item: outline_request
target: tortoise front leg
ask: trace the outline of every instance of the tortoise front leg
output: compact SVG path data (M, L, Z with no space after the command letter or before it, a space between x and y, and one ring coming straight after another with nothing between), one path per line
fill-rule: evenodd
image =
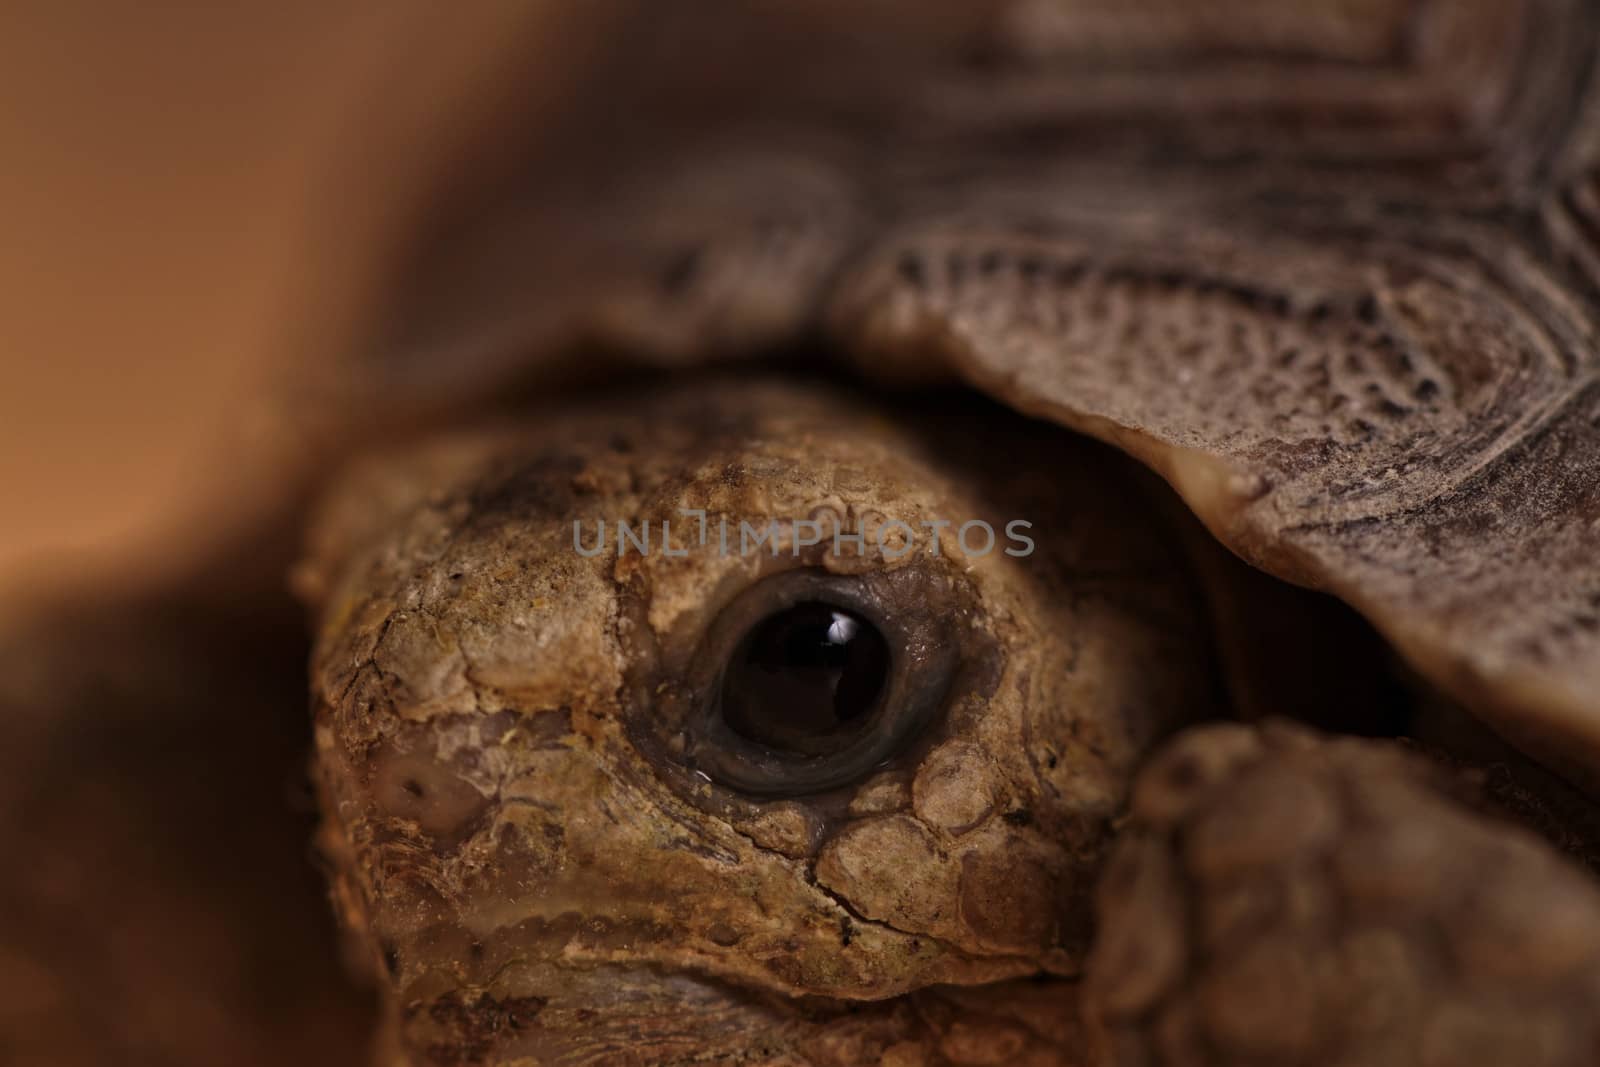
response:
M1213 726L1183 734L1152 761L1135 784L1131 820L1098 889L1099 939L1088 969L1088 1002L1118 1065L1326 1067L1403 1065L1552 1067L1600 1063L1600 893L1590 876L1526 829L1477 813L1453 794L1446 772L1391 742L1326 737L1280 723L1263 727Z

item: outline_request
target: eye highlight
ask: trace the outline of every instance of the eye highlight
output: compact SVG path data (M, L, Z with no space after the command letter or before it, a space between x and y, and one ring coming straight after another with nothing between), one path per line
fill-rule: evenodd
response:
M892 652L874 625L849 610L819 601L809 601L773 613L757 624L738 645L725 672L720 697L724 721L738 735L774 749L818 756L841 748L877 706L888 679Z
M759 581L722 610L701 643L691 674L696 712L691 718L686 754L692 767L722 784L756 795L794 795L831 789L862 777L899 751L942 706L960 656L945 614L933 605L943 598L912 574L843 576L814 571L790 571Z

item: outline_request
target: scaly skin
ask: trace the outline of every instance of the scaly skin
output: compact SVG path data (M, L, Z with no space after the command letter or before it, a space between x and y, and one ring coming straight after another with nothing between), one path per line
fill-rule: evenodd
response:
M1263 728L1216 726L1189 730L1154 759L1134 789L1131 823L1119 842L1098 893L1099 932L1086 986L1093 1012L1112 1035L1116 1064L1174 1067L1485 1067L1506 1064L1546 1067L1592 1064L1600 1053L1600 1024L1592 1009L1600 995L1600 891L1587 874L1533 834L1463 804L1461 782L1392 742L1329 738L1276 722Z
M384 1063L1164 1064L1218 1067L1591 1062L1597 1034L1587 1008L1600 991L1600 891L1542 841L1458 804L1446 773L1389 741L1326 740L1291 727L1196 726L1133 776L1157 740L1221 710L1202 605L1176 532L1120 458L1054 431L971 408L913 422L819 387L747 381L659 391L452 438L357 467L330 496L300 580L322 617L313 671L324 832L343 915L385 992ZM752 594L803 571L842 583L906 625L932 624L954 678L927 725L844 785L761 795L705 777L695 718L724 619ZM723 556L688 530L673 538L677 554L574 550L572 520L677 519L683 507L751 521L832 515L848 529L886 519L1029 517L1042 549L1027 559L920 548L898 559L847 543Z
M387 991L389 1063L1081 1063L1086 1045L1075 1011L1091 888L1132 771L1150 745L1185 720L1218 713L1202 608L1171 530L1143 508L1137 469L1097 446L987 411L912 421L809 386L738 384L694 387L529 419L360 468L333 494L301 579L322 617L313 670L318 765L339 902ZM692 774L684 748L697 650L723 607L744 591L802 568L869 591L888 616L949 626L939 646L958 663L949 693L925 728L862 778L817 794L756 798ZM1031 520L1043 546L1032 558L964 557L949 541L890 561L873 546L727 558L673 529L687 556L575 553L572 520L678 518L680 506L757 521L823 513L857 518Z

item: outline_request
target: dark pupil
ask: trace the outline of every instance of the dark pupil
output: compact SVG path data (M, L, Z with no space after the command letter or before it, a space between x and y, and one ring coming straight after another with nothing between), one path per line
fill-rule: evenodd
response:
M773 748L807 754L822 754L837 749L866 719L875 706L887 678L890 656L886 642L874 626L855 614L821 602L805 602L763 619L740 643L724 675L721 710L728 725L744 737Z

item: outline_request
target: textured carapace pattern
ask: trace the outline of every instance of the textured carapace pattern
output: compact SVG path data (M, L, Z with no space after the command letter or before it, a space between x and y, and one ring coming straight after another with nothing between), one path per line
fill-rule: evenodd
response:
M412 339L476 358L420 362L464 390L479 388L590 340L648 362L706 360L814 339L881 380L961 378L1023 410L1056 419L1125 448L1161 471L1225 543L1274 574L1331 591L1363 610L1423 673L1524 745L1576 774L1600 761L1600 390L1595 352L1600 295L1600 195L1596 195L1599 9L1577 0L1512 0L1193 4L1186 0L1014 0L997 4L874 5L869 37L887 42L877 64L862 62L848 32L797 34L771 53L773 26L757 7L717 16L752 20L741 50L694 15L656 17L709 49L692 93L661 104L639 87L670 82L681 61L625 48L573 118L574 137L488 226L466 227L433 274L477 279L458 304L413 300ZM572 177L586 169L623 177L597 190ZM674 105L694 117L671 125L659 110Z
M1510 1064L1540 1067L1593 1064L1600 1055L1600 1022L1592 1011L1600 992L1600 891L1586 874L1533 835L1474 810L1464 783L1391 743L1328 738L1275 722L1261 728L1218 726L1189 731L1154 758L1136 783L1130 823L1111 858L1097 897L1098 938L1086 985L1087 1005L1107 1031L1117 1064L1141 1067L1244 1067L1469 1067Z
M1145 472L1108 448L964 399L935 422L801 383L698 383L525 418L372 460L335 486L299 581L320 612L312 671L324 834L340 910L385 993L395 1064L507 1063L1072 1064L1080 1054L1076 988L1088 942L1088 898L1134 770L1155 742L1187 720L1221 714L1204 612L1177 537L1140 494ZM723 646L707 636L730 608L786 579L822 576L874 598L880 617L938 619L944 637L922 653L952 665L950 687L925 725L844 785L755 798L721 784L694 760L703 667L720 674ZM875 543L876 523L979 518L1002 530L1013 516L1034 523L1042 540L1032 557L963 552L958 531L890 553ZM796 521L809 516L869 538L802 546ZM779 524L770 546L740 548L742 525ZM617 521L652 530L652 552L617 541ZM685 508L705 513L710 533L701 541ZM593 547L598 520L612 531L602 551ZM724 516L735 528L726 553L718 529Z

